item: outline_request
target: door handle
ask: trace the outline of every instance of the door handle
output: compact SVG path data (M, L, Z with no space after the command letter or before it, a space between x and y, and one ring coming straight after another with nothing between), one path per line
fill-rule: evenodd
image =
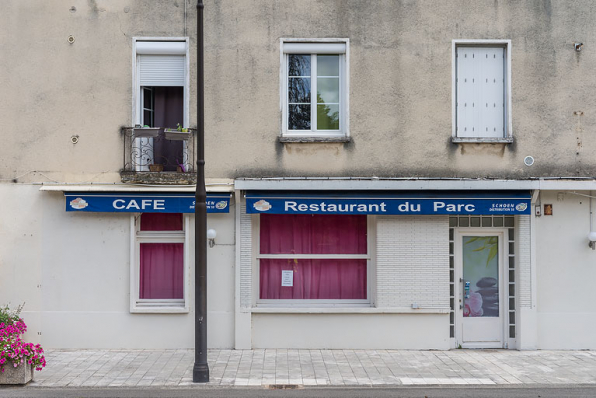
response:
M465 282L463 278L461 278L458 280L462 283L461 296L460 305L460 309L462 309L464 308L465 296Z
M465 304L465 299L469 298L470 285L470 281L466 281L462 278L460 278L460 282L462 283L462 296L460 305L460 309L463 309Z

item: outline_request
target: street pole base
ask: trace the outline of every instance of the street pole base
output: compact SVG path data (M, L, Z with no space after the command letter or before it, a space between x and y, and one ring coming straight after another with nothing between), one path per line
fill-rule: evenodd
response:
M196 383L205 383L209 382L209 371L208 364L201 364L195 363L193 367L193 382Z

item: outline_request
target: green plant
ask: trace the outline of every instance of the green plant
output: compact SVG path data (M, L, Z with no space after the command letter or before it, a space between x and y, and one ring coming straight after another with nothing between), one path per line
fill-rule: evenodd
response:
M20 314L25 304L25 302L12 311L7 304L3 307L0 307L0 324L4 324L7 325L12 324L20 320Z
M188 132L188 128L183 128L180 123L177 123L177 131L182 132Z

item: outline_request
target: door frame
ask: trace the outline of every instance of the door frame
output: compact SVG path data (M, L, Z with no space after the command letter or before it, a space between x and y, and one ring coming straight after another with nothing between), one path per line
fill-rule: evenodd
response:
M508 232L507 228L469 228L454 228L454 280L455 342L455 347L468 348L508 348L508 324L509 302L506 298L506 293L509 283L509 278L505 262L508 257L508 246L506 242ZM463 288L461 279L463 276L463 247L462 240L464 236L497 236L499 239L498 262L499 270L499 312L501 321L502 337L501 342L496 344L492 342L463 343L462 333L463 329L463 309L459 306L463 304L462 296L463 294Z

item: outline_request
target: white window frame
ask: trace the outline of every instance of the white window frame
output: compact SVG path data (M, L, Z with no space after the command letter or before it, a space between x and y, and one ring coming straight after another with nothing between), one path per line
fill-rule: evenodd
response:
M293 38L282 38L280 41L280 91L281 128L281 138L308 138L333 139L346 139L350 136L349 131L349 52L349 39L345 38L305 39ZM311 107L311 130L288 130L288 55L295 54L304 54L299 51L284 50L284 44L289 44L296 43L311 44L314 48L310 54L311 56L317 55L316 48L320 46L322 48L327 45L340 44L345 44L345 53L339 53L340 57L340 126L339 130L322 130L318 131L316 128L316 114L317 109L316 104L316 66L311 72Z
M253 261L252 268L253 282L252 287L253 307L260 308L327 308L350 307L369 308L374 306L373 294L375 287L374 257L373 253L376 240L376 217L367 215L367 254L326 255L322 254L296 254L292 255L288 254L260 254L260 219L259 215L253 215L251 225L253 238L252 243ZM260 299L260 259L274 259L276 258L285 259L289 258L296 259L367 259L367 299L348 299L344 300L338 299Z
M452 41L452 142L457 143L513 143L512 116L511 87L511 40L492 40L458 39ZM457 137L457 130L457 64L456 49L461 46L494 47L499 47L504 48L505 56L505 71L504 75L506 80L504 85L505 91L504 96L506 105L504 119L505 133L503 137Z
M131 232L130 261L130 313L189 313L190 275L190 217L186 214L182 214L184 231L140 231L140 221L141 213L135 213L131 215L130 228ZM184 243L183 256L184 257L183 264L183 299L140 299L140 243Z
M189 37L133 37L132 50L132 85L133 89L132 102L132 126L141 124L142 114L142 104L143 98L140 81L140 70L139 55L137 52L137 43L142 42L156 42L164 44L164 50L163 54L167 55L168 43L184 42L185 46L185 69L184 74L183 127L189 128L190 100L190 60ZM141 144L138 140L148 140L152 146L152 138L137 138L133 144L139 151ZM137 166L136 171L149 171L148 166ZM186 148L187 142L183 141L184 153L187 153ZM183 161L188 169L188 158ZM167 126L158 126L161 127L169 127Z

